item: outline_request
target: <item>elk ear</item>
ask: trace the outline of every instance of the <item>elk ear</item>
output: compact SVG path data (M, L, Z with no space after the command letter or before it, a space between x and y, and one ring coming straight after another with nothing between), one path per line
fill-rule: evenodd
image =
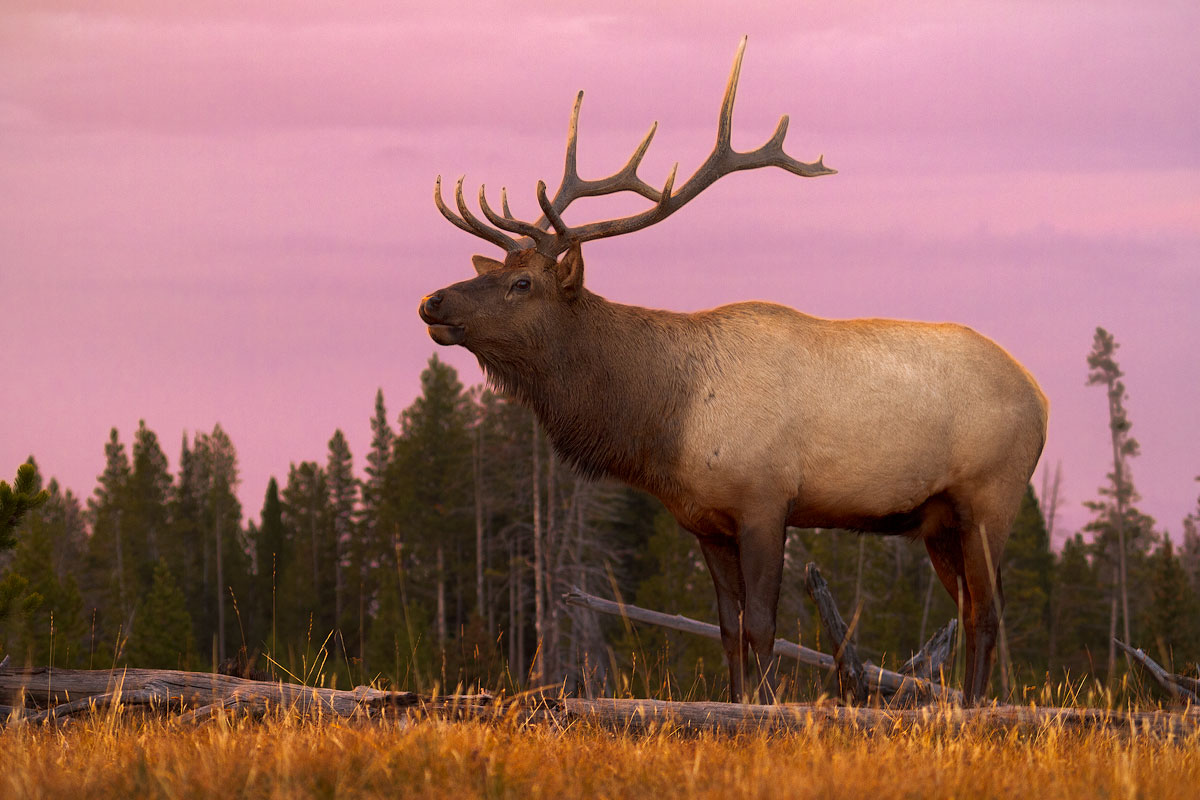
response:
M579 242L573 242L568 250L554 266L554 271L559 284L565 295L570 298L575 297L582 288L583 284L584 265Z
M483 275L500 269L504 266L502 262L487 257L482 255L475 255L471 257L473 265L478 275Z

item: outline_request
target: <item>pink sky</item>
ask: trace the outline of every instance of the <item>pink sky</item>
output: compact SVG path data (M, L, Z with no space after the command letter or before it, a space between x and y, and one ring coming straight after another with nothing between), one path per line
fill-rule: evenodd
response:
M1096 324L1116 333L1140 455L1133 466L1144 509L1175 534L1200 493L1200 313L1200 67L1196 58L1200 8L1195 2L791 3L639 2L571 4L546 0L482 3L311 0L293 3L7 0L0 15L0 476L9 479L27 455L82 496L92 492L112 425L128 443L140 417L159 434L175 469L181 434L224 425L239 451L246 514L257 517L268 476L286 477L289 462L325 458L326 441L341 426L361 467L375 390L382 386L393 417L414 398L423 365L435 348L415 312L421 294L470 275L469 255L496 250L442 221L430 199L435 174L508 189L516 213L533 216L536 180L557 181L571 99L583 88L580 165L585 177L617 169L654 119L660 126L642 175L660 183L675 160L688 175L711 148L717 106L739 37L750 34L735 114L734 145L757 147L783 112L792 116L787 150L804 161L822 154L837 176L806 181L775 170L729 176L664 224L626 238L592 243L586 250L589 286L616 301L687 310L760 297L826 317L883 316L963 322L996 339L1030 368L1052 401L1051 430L1041 469L1063 464L1062 533L1077 529L1110 464L1104 393L1085 386L1085 359ZM458 348L438 350L471 384L481 378L472 356ZM573 210L583 219L615 208L599 202Z

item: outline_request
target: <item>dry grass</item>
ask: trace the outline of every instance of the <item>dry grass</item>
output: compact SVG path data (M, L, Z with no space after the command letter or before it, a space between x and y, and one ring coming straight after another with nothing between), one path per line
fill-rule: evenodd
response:
M561 730L552 726L438 721L366 723L303 720L293 717L262 721L218 721L197 729L158 719L136 721L111 714L79 719L63 730L18 725L0 734L0 798L115 797L373 797L452 798L687 797L853 798L994 797L1196 797L1200 789L1200 736L1174 741L1114 732L1073 733L1052 727L1030 734L969 730L951 734L942 728L873 735L825 727L781 735L685 735L678 732L616 733L582 724Z

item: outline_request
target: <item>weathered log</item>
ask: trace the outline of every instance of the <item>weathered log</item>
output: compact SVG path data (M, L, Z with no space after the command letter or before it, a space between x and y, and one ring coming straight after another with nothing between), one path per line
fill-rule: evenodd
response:
M815 563L810 562L806 565L805 587L817 610L828 637L833 646L838 679L839 695L848 702L855 705L865 704L869 695L864 666L858 655L852 637L852 632L841 617L831 591Z
M19 713L26 713L20 704L27 697L45 709L28 714L27 719L32 722L56 719L81 711L118 705L190 709L181 719L196 721L209 718L222 711L246 711L256 713L274 710L343 717L389 708L406 709L417 707L449 711L463 704L487 705L493 702L489 694L428 699L412 692L389 692L361 686L349 691L278 682L258 681L213 673L139 669L105 670L69 670L41 667L24 670L0 670L0 697L7 697Z
M626 699L595 699L566 698L546 701L542 717L565 723L584 721L619 730L641 730L674 726L686 730L736 732L779 732L803 730L817 724L886 733L901 732L916 727L954 731L967 727L1035 732L1055 728L1070 730L1111 730L1135 735L1190 736L1200 732L1200 712L1193 710L1186 712L1126 712L1100 709L1038 708L1023 706L987 706L966 708L945 704L912 709L891 709L825 704L794 704L760 705L707 702L703 703Z
M1140 648L1133 648L1115 637L1113 640L1125 653L1142 666L1175 703L1183 704L1200 705L1200 696L1197 692L1196 681L1169 672L1150 657Z
M566 603L598 612L617 616L633 621L659 626L720 641L719 626L678 615L671 615L601 598L576 588L562 596ZM868 663L863 667L871 689L895 693L913 687L924 696L957 702L961 700L961 692L937 682L900 674ZM783 639L775 639L774 653L820 669L830 670L835 668L836 662L832 656Z

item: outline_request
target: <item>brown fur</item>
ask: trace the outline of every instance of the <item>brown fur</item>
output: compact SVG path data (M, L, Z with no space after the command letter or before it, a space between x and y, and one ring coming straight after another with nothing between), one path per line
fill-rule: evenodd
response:
M611 303L583 288L583 260L577 245L558 262L530 250L511 253L504 264L476 256L477 277L427 296L420 309L437 342L463 345L475 353L491 381L533 409L562 457L586 475L610 474L659 496L683 527L697 535L717 589L720 620L735 699L743 694L748 645L761 672L760 697L773 697L775 616L781 577L785 526L837 527L921 537L942 582L957 602L961 591L967 636L969 701L985 692L998 620L999 581L996 569L1013 517L1046 438L1047 402L1030 375L999 346L963 326L884 320L825 320L769 303L739 303L689 315Z

